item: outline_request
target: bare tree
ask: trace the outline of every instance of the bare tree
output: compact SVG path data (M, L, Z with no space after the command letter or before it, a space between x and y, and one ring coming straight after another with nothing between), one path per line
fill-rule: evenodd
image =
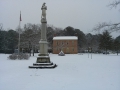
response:
M110 7L112 9L114 6L116 8L119 4L120 6L120 0L116 0L118 1L114 1L107 6Z
M98 31L99 32L103 30L104 31L105 30L109 30L109 32L120 31L120 23L114 23L114 24L103 22L104 23L100 23L96 25L93 29L93 31Z
M38 43L40 39L40 27L41 29L40 25L38 25L27 23L29 24L25 24L24 26L24 30L22 34L21 35L21 48L24 48L29 49L29 53L32 49L33 51L33 56L34 54L34 50L39 48L39 43ZM31 56L31 53L30 54Z
M99 31L100 32L102 30L108 30L109 32L120 31L120 22L116 23L109 23L104 22L97 24L93 29L93 31ZM119 4L120 6L120 0L116 0L118 1L114 1L107 6L110 7L112 9L114 6L116 8Z

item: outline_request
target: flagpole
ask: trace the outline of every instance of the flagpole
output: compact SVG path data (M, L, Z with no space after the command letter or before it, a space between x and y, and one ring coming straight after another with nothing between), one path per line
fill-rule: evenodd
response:
M20 34L21 22L21 12L20 10L20 15L19 26L18 31L19 35L18 46L18 54L20 54Z
M20 54L20 20L19 22L19 27L18 31L19 35L18 46L18 54Z

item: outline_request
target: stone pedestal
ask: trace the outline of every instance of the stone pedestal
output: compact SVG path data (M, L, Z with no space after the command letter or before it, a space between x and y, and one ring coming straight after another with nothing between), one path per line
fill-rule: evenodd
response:
M37 56L37 60L36 63L50 63L50 57L48 56L39 56L38 58Z
M42 41L39 42L40 46L40 53L38 55L36 63L49 63L50 62L50 58L48 54L48 45L47 41L40 40Z

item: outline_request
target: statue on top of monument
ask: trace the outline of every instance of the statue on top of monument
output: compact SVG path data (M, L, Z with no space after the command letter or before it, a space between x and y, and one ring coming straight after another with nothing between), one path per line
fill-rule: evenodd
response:
M46 14L47 6L45 4L47 3L43 3L42 7L41 8L42 11L41 20L43 17L46 21Z

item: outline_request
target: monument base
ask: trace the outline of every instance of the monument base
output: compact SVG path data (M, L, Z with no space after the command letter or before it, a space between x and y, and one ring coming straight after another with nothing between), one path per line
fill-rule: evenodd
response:
M29 68L41 69L50 68L52 69L53 68L57 67L57 65L52 63L51 61L50 63L50 57L48 56L38 56L37 59L36 63L33 63L33 66L29 66Z
M38 56L49 56L49 54L48 53L44 54L40 54L42 53L38 54Z
M57 65L52 63L52 62L48 63L33 63L33 66L29 66L29 68L41 69L45 69L46 68L51 69L57 67Z
M38 58L37 56L37 60L36 63L50 63L50 57L48 56L39 56Z

